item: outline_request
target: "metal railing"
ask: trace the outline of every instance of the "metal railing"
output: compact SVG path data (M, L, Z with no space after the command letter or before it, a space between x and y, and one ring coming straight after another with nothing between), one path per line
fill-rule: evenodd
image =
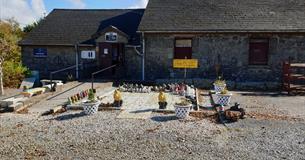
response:
M91 89L94 90L94 76L98 74L113 68L117 67L117 65L112 65L112 66L105 68L101 70L95 72L91 74Z
M50 79L51 91L54 91L54 88L52 88L56 85L53 86L53 75L61 72L73 69L77 67L78 66L82 66L82 64L77 64L79 65L75 65L65 68L55 71L51 72L50 75Z

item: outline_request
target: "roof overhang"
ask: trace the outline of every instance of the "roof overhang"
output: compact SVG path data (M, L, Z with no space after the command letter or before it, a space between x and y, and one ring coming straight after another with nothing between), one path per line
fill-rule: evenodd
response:
M159 30L161 31L153 30L140 30L136 32L138 33L190 33L194 34L199 33L305 33L305 29L302 29L298 30Z
M72 47L76 45L76 44L38 44L26 43L18 43L19 46L70 46ZM96 45L88 44L78 44L77 45L81 47L93 47Z

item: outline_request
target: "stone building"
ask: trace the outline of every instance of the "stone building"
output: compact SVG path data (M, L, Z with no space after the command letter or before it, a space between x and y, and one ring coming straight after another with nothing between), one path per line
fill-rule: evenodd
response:
M32 70L38 70L42 78L48 78L51 72L56 71L79 64L79 66L53 76L59 79L65 79L71 75L75 78L77 72L79 78L89 78L92 72L117 64L116 74L113 74L113 71L106 72L98 76L109 78L117 78L128 77L136 79L141 79L141 56L139 55L140 45L140 34L136 32L145 9L112 9L100 10L62 9L54 9L41 23L41 24L26 36L19 44L22 48L22 63ZM127 72L124 70L131 70L133 71Z
M183 78L184 74L184 69L173 69L173 58L181 58L185 57L199 60L199 69L190 69L187 74L188 78L204 78L208 77L212 78L216 76L215 66L221 66L220 72L226 79L238 82L250 81L254 82L269 81L280 81L281 75L282 62L290 58L295 61L300 62L305 62L305 1L299 0L294 0L290 1L284 0L200 0L150 0L138 30L144 34L145 40L145 47L146 79Z
M174 59L193 59L198 60L199 68L187 70L186 79L216 79L216 68L220 68L218 74L223 75L224 78L233 82L281 82L282 61L290 59L296 62L305 62L305 1L301 0L214 0L150 0L146 9L128 10L55 10L44 20L42 24L21 42L23 59L24 64L34 70L38 70L44 75L48 75L50 71L62 68L64 66L75 65L76 53L80 54L82 50L96 50L96 59L91 60L79 59L83 63L87 61L93 61L94 69L107 67L115 62L110 55L115 56L109 51L119 53L121 79L128 79L154 81L165 79L183 79L185 75L185 70L172 67ZM35 57L33 53L36 48L46 48L48 53L46 58ZM116 41L112 42L106 37L115 37ZM89 74L88 70L83 64L83 69Z

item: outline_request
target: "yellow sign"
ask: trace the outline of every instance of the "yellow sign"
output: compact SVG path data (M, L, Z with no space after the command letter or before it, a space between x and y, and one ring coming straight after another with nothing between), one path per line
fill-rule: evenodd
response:
M183 68L193 69L198 68L198 60L196 59L174 59L173 63L173 67L176 68L181 68L185 69Z

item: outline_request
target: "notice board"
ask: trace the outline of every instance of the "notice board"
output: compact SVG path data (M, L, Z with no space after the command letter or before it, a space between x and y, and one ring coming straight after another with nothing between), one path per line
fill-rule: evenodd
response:
M189 69L194 69L198 68L198 60L196 59L174 59L173 62L173 68Z

